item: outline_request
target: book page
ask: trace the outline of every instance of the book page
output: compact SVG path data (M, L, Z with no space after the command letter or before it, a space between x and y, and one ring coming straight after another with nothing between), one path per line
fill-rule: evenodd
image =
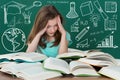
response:
M23 61L28 61L29 62L30 61L30 62L42 61L45 60L47 58L47 56L43 54L40 53L36 53L36 52L25 53L25 52L17 52L17 53L3 54L3 55L0 55L0 59L6 59L7 60L8 61L8 60L23 60ZM7 59L9 59L7 60Z
M99 76L99 75L91 65L78 61L74 61L70 62L70 68L72 72L73 75L78 76Z
M68 48L68 52L82 52L84 51L80 50L72 48Z
M42 64L40 63L8 63L10 64L3 65L1 69L0 70L3 72L8 72L13 74L17 74L19 71L30 67L39 66Z
M120 59L115 59L115 61L116 61L118 66L120 66Z
M10 67L14 65L18 63L13 62L3 62L3 65L2 63L0 71L3 72L10 74L14 74L17 73L17 69L16 71L13 67Z
M87 64L84 63L79 61L71 61L69 65L70 66L70 70L73 71L74 71L80 68L86 67ZM89 67L88 65L87 67Z
M60 54L55 58L63 58L72 57L70 58L75 57L79 57L80 58L85 56L85 54L81 52L70 52L66 53Z
M82 58L77 61L79 61L89 64L96 66L103 67L103 66L116 65L110 61L97 60L96 58L96 60L92 59Z
M14 55L11 57L15 60L16 59L21 59L27 61L31 61L32 62L45 60L45 59L48 57L43 54L32 52L30 53L22 53Z
M112 65L114 66L103 67L99 72L101 74L114 79L116 80L120 80L120 66L116 66Z
M87 58L93 58L106 57L113 58L110 54L102 52L90 52L87 54Z
M0 62L0 69L5 66L9 64L12 64L10 65L15 64L17 63L15 62L3 61L5 62Z
M117 64L114 57L113 58L110 54L102 52L92 52L88 53L88 54L86 58L91 60L95 60L106 61L110 62L114 64Z
M55 58L49 57L51 58L47 58L44 62L44 68L51 69L51 70L55 70L68 74L70 73L70 71L68 63L63 60Z
M88 52L89 51L84 51L72 48L68 48L68 52L66 53L60 54L56 57L58 58L67 57L77 56L81 57L85 57Z
M1 59L5 58L10 60L13 55L19 54L19 51L18 53L14 53L4 54L0 55L0 59Z
M106 61L110 62L114 64L118 64L117 63L115 59L108 56L101 56L95 57L95 56L91 58L86 57L88 58L87 59L93 60Z
M87 55L87 57L90 57L100 55L104 55L106 53L102 52L88 52Z
M46 79L44 80L55 77L62 76L61 73L53 71L47 70L42 67L42 64L41 66L37 66L31 67L21 70L20 71L17 75L17 77L22 78L26 80L38 80L39 79L43 80Z

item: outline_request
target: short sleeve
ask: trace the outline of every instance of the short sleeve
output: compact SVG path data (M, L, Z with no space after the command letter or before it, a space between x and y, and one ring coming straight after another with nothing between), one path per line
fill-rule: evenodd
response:
M72 43L71 36L67 31L66 33L66 37L68 42L69 42L68 46L70 46Z

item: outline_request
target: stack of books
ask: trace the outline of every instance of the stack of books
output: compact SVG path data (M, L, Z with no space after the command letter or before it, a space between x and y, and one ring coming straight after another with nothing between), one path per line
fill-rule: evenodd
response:
M22 52L6 54L0 55L0 71L11 75L15 75L16 77L21 78L25 80L36 80L41 79L39 80L44 80L48 79L65 75L70 75L68 74L79 77L84 76L105 76L118 80L120 80L120 60L116 59L110 55L110 54L98 51L84 51L74 50L67 53L59 54L56 58L50 57L48 57L40 53L33 52L29 53Z

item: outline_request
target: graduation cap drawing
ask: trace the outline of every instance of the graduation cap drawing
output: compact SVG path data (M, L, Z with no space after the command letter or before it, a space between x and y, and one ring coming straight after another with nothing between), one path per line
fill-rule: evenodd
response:
M17 14L21 14L21 9L27 5L24 5L14 1L11 1L1 6L2 9L3 7L4 11L4 24L8 24L7 17L8 14L16 15Z

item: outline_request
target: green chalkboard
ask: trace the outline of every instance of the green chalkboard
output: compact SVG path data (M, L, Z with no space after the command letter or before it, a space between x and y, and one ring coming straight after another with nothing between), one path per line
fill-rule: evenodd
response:
M64 19L64 26L66 30L70 33L73 43L68 47L73 48L74 48L82 50L99 49L112 55L117 58L120 58L120 32L119 34L120 28L120 18L119 20L120 12L120 7L118 3L120 3L120 1L118 0L11 0L0 0L0 40L1 38L0 47L0 54L11 53L16 52L25 51L27 47L26 44L26 40L31 30L32 26L34 22L35 17L39 9L43 6L47 4L51 4L55 6L59 11L62 15Z

